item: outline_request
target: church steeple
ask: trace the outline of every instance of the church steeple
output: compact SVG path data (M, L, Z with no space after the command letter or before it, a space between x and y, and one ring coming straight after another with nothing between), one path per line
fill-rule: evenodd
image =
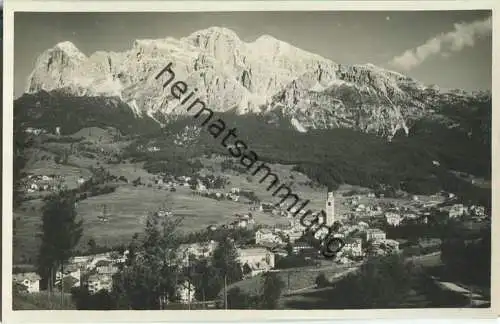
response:
M326 214L326 224L327 226L331 226L334 224L335 220L335 207L334 196L334 192L328 192L327 196L326 205L326 210L325 208Z

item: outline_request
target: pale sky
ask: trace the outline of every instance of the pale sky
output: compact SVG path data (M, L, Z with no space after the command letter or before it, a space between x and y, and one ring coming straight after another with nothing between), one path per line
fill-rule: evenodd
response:
M14 59L15 97L21 95L24 90L28 76L38 55L62 41L72 41L84 54L89 55L98 50L119 51L130 49L134 40L147 38L184 37L198 30L214 26L226 27L236 32L243 41L252 41L263 34L268 34L305 50L321 55L338 63L357 64L370 63L406 74L427 84L435 84L445 89L458 88L466 90L491 89L492 40L491 31L491 11L466 11L360 12L333 11L329 12L236 12L202 13L41 13L15 12Z

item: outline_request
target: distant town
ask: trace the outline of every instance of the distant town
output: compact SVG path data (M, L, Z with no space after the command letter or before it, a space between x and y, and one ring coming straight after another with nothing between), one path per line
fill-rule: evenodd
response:
M391 239L386 230L393 231L400 227L443 221L447 219L458 219L481 223L488 219L483 206L474 205L466 206L458 202L454 193L442 192L431 196L411 195L400 192L386 198L385 190L352 189L344 192L329 192L325 200L326 220L330 225L337 219L342 225L338 234L347 243L330 264L337 264L339 269L355 269L369 257L401 253L408 244L407 239ZM304 260L297 269L305 265L313 266L320 270L325 266L325 261L316 247L311 246L304 237L308 234L299 222L299 217L294 217L295 207L289 210L286 201L278 206L273 202L261 202L253 192L237 187L226 187L227 179L222 177L191 175L173 176L164 175L142 180L113 179L134 186L143 186L169 192L180 190L193 195L217 201L226 200L247 206L247 213L235 213L226 224L211 224L206 227L206 231L229 230L247 230L254 236L247 242L234 242L238 261L244 274L243 280L268 272L283 271L278 265L291 258L299 257ZM129 251L125 250L70 257L63 273L57 271L55 285L62 285L68 290L85 285L92 295L102 290L111 292L113 288L113 277L126 262ZM24 192L27 196L31 194L83 188L94 180L81 176L69 181L58 175L28 175L23 183ZM191 261L210 260L219 243L213 240L203 241L181 244L176 250L175 266L188 267ZM39 293L41 277L35 271L13 274L14 282L20 284L30 293ZM196 284L186 280L178 283L176 289L179 303L187 304L201 302L195 298ZM287 220L280 225L263 225L257 223L254 216L256 212ZM159 209L156 214L162 218L175 218L175 213L170 209ZM96 216L101 222L108 222L105 204L102 213ZM429 240L427 245L436 247L440 243Z

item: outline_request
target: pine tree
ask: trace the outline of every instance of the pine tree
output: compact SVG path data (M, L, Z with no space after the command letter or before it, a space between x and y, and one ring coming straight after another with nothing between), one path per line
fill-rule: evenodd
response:
M278 309L278 302L282 292L285 286L284 282L280 279L276 273L272 272L266 272L263 277L262 296L261 301L263 309Z
M242 279L242 274L241 265L238 260L238 253L235 246L233 241L229 239L222 239L219 243L213 254L213 267L218 270L218 272L222 277L226 275L228 284L238 281Z
M223 288L224 300L225 309L228 307L227 296L227 286L232 283L241 280L243 276L241 266L238 260L238 254L233 240L227 238L220 240L217 247L214 251L212 261L212 266L216 269L217 277Z
M217 297L219 293L223 287L223 283L218 276L217 270L209 264L208 260L200 260L194 264L194 276L193 278L196 289L195 296L197 300L204 301L211 300Z
M82 221L77 221L77 214L75 208L75 199L74 195L68 192L59 192L61 193L49 197L43 208L41 242L38 259L38 272L51 292L54 285L55 274L58 268L63 273L65 264L72 255L73 250L78 243L82 235Z
M150 213L147 218L143 237L140 239L136 236L125 267L113 277L113 294L117 301L118 307L122 309L136 309L151 310L160 308L162 298L168 296L170 300L175 299L175 290L180 271L175 262L175 251L179 245L177 230L181 219L161 218L158 213Z

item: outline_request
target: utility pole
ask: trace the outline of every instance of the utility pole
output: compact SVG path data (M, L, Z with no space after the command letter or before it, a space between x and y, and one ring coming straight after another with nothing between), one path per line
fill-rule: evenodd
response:
M224 274L224 303L226 311L228 309L227 304L227 276L228 275Z
M189 254L187 255L188 261L188 310L191 310L191 267L190 260L190 256Z
M61 276L60 280L61 284L61 308L62 310L64 306L63 303L64 305L63 292L64 294L63 280L64 276L63 271L63 263L61 260L61 267L60 265L61 271Z
M224 252L224 257L225 255L224 261L225 265L225 269L223 269L224 273L224 303L226 311L228 309L227 290L227 280L228 264L228 260L227 249L225 249ZM229 243L232 244L232 243L233 242ZM227 238L226 239L227 241Z
M287 274L287 284L288 292L290 292L290 275L291 271L288 271Z
M47 281L48 281L48 295L47 293L48 301L49 306L51 303L52 292L53 278L53 265L51 265L50 268L50 276Z
M202 289L202 295L204 307L206 310L205 297L205 290L203 286Z

